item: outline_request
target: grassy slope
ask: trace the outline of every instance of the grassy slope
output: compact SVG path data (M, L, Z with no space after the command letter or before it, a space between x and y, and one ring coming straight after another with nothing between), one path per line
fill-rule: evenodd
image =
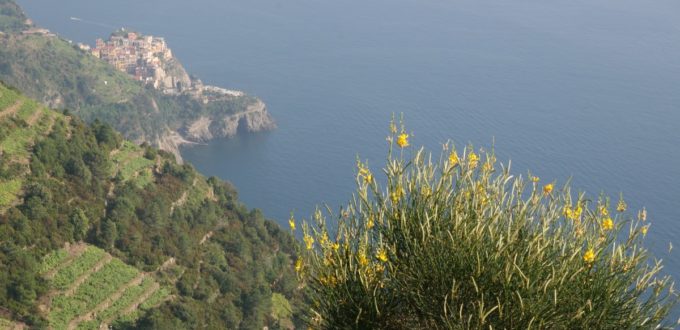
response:
M119 259L113 258L95 272L92 267L99 262L105 261L108 254L102 250L88 245L83 253L71 259L59 258L66 254L64 249L54 251L45 257L43 263L43 269L48 271L61 265L68 261L69 265L64 266L55 273L51 281L51 302L47 309L49 324L53 329L65 329L70 324L80 329L98 329L102 323L114 321L121 317L126 316L125 311L136 303L148 301L152 294L158 291L161 295L154 297L159 303L168 298L169 291L165 289L161 290L155 281L152 274L142 274L135 268L124 263ZM83 276L87 277L83 282L76 286L75 281ZM55 263L54 259L62 259L61 263ZM72 290L72 294L66 294L66 289Z
M35 141L49 132L56 119L56 114L47 110L40 106L34 101L23 98L16 91L0 87L0 114L6 113L0 120L4 125L0 126L0 168L4 174L0 178L0 213L5 208L17 202L25 177L29 171L28 165L30 149Z
M16 3L10 0L0 0L0 31L22 31L25 27L25 22L26 18L23 12Z
M70 311L66 317L39 312L39 299L52 289L68 290L73 278L80 277L100 259L98 255L73 261L63 252L51 253L68 242L85 241L103 248L112 255L142 271L155 272L167 259L175 260L156 275L162 287L140 302L142 308L113 324L119 328L135 327L137 318L147 326L165 328L185 327L189 324L224 327L255 327L291 324L290 315L280 311L288 299L293 309L298 308L299 294L291 264L294 239L280 230L275 224L265 221L259 212L249 211L238 202L233 188L215 179L206 179L189 166L178 166L171 155L123 141L117 133L100 124L89 126L76 118L52 111L0 84L0 114L13 107L17 110L0 118L0 181L2 202L0 206L0 278L0 307L10 309L16 320L39 326L47 319L63 324L76 314ZM64 264L54 275L49 286L44 280L44 275ZM161 304L163 298L171 292L178 299ZM60 311L75 306L67 301L60 301ZM93 304L81 301L80 309L91 310ZM106 320L82 322L85 328ZM120 299L132 300L136 294L123 294ZM23 291L18 295L12 291L20 287ZM126 310L126 306L116 305L118 309ZM274 300L272 293L281 293Z

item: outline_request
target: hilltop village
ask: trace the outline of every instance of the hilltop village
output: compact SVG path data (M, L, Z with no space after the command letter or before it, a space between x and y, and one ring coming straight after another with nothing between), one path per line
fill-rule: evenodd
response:
M129 74L136 80L152 86L157 89L167 94L185 93L190 94L207 102L219 97L230 96L239 97L245 95L240 91L229 90L212 86L204 86L199 79L192 79L177 59L173 57L172 51L168 46L164 38L140 34L122 29L113 33L108 40L97 39L94 48L84 45L80 45L81 49L89 52L96 57L102 59L121 71Z
M120 33L111 35L107 42L100 38L96 40L95 48L91 50L93 55L107 62L119 70L131 74L136 80L151 84L156 88L161 87L164 74L162 63L164 60L172 58L172 51L168 48L164 38L151 36L141 36L133 32L125 34ZM181 82L178 81L173 87L181 89Z

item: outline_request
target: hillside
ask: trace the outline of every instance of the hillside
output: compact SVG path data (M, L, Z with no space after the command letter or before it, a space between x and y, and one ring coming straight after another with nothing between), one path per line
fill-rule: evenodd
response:
M13 32L20 31L26 28L26 17L21 9L17 4L10 0L0 0L0 31L9 32Z
M147 310L156 306L171 298L168 289L159 285L154 279L156 272L143 273L98 248L84 244L75 244L53 252L44 258L41 267L41 273L50 282L50 289L47 294L39 298L41 311L48 316L49 326L53 329L98 329L103 325L108 325L119 320L134 321L140 316L139 310Z
M247 210L239 201L233 187L215 178L205 179L189 165L179 165L169 153L126 141L109 126L97 121L90 125L69 114L50 110L16 91L0 85L0 319L39 327L53 325L67 326L74 320L87 329L109 322L116 328L251 328L292 326L291 314L300 306L300 295L292 266L295 240L273 223L265 220L260 212ZM142 308L127 314L130 300L140 302ZM116 316L126 316L116 322ZM85 243L101 248L86 247ZM151 298L153 303L142 303Z
M174 153L179 159L178 146L188 140L201 142L214 138L230 137L240 130L254 132L273 129L275 125L263 102L256 98L245 94L230 95L208 100L191 93L168 93L135 80L129 75L116 69L111 65L48 31L25 23L26 17L18 6L11 0L0 0L0 79L17 88L29 96L52 108L69 109L88 122L98 119L109 124L123 133L125 137L138 143L145 142ZM173 59L172 71L183 71L179 62ZM198 135L195 128L205 122L209 123Z

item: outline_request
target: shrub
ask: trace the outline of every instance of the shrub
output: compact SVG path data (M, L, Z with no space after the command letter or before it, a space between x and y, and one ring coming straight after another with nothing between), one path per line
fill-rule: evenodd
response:
M536 177L513 177L508 166L497 164L493 152L475 151L471 146L459 151L449 142L437 162L423 150L411 151L403 125L400 133L392 122L384 185L377 181L366 163L358 162L357 190L351 202L337 216L317 209L312 221L303 223L303 241L295 267L306 288L310 303L307 320L313 328L383 328L398 329L425 328L478 329L482 328L601 329L623 329L665 327L666 316L677 300L671 279L660 274L661 262L653 260L642 244L649 227L644 210L635 218L628 216L623 199L614 205L605 195L591 201L583 194L573 195L568 185L558 189L553 182L542 185ZM330 229L327 218L338 221ZM295 220L291 218L291 227L295 231Z

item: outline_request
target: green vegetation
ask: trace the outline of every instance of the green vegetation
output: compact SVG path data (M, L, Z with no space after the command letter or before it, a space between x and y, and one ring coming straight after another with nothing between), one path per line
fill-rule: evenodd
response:
M423 151L409 148L408 135L393 124L389 154L387 158L385 188L374 177L367 164L359 162L356 196L337 220L337 227L328 228L322 211L316 213L312 222L303 224L303 253L296 265L311 301L307 320L313 328L336 329L356 328L421 329L648 329L673 326L663 319L677 300L671 279L660 274L661 262L652 260L642 245L649 226L643 211L634 219L628 214L623 200L613 203L604 196L595 199L573 194L568 185L558 189L553 182L541 185L539 179L530 175L528 179L511 177L508 167L497 164L493 153L476 152L471 146L458 153L450 142L437 162Z
M10 206L17 198L21 190L22 181L18 179L6 181L0 181L0 209Z
M52 286L59 290L64 290L71 286L79 277L88 272L104 258L106 254L104 250L92 247L87 249L71 264L57 272L52 280Z
M15 115L0 117L0 146L10 137L23 136L20 148L11 148L0 157L0 183L5 201L0 209L0 305L10 320L23 322L34 328L63 327L75 316L80 317L129 283L141 270L157 282L140 296L140 287L132 285L120 293L120 298L96 314L116 316L109 322L117 329L140 328L260 328L284 323L273 316L273 294L278 293L288 301L294 311L299 310L303 298L292 268L295 240L275 224L265 220L260 212L250 210L240 203L232 186L215 178L205 179L189 165L178 165L171 154L127 142L109 126L98 121L89 125L75 117L37 107L22 106ZM30 100L0 84L0 100L8 104L31 104ZM128 301L149 295L137 311L118 317ZM52 308L46 313L37 307L46 295L54 296ZM79 241L94 245L84 250L62 251L66 243L76 247ZM103 320L97 319L78 326L95 328ZM97 264L103 267L90 275ZM111 262L102 250L114 257ZM301 323L292 317L286 321Z
M56 290L57 294L51 301L48 318L49 326L54 329L65 329L71 322L80 329L98 329L102 323L114 321L125 313L127 309L133 308L135 302L149 302L152 296L144 296L145 292L153 290L167 294L168 290L164 288L156 289L157 285L150 275L143 275L135 268L125 264L117 258L113 258L96 271L86 267L88 271L80 272L77 277L68 266L59 270L51 283L51 289ZM94 260L98 262L109 260L105 251L89 245L82 254L78 256L72 264L85 265L92 265ZM66 260L69 253L64 248L48 254L43 260L42 269L53 269ZM79 322L77 318L90 313L92 320L85 322ZM154 296L153 307L163 301ZM67 277L71 281L65 284L58 282ZM82 275L86 276L79 284L75 281ZM133 322L136 318L125 317Z
M12 105L16 102L19 97L19 95L15 90L9 89L3 89L2 93L0 93L0 109L4 109Z
M67 251L63 249L59 249L54 251L43 257L41 266L42 265L40 273L44 274L52 270L53 270L66 261L69 255Z
M55 329L60 329L65 328L69 321L82 314L86 313L105 300L121 286L133 279L139 273L136 269L126 265L119 260L115 259L105 265L97 272L89 276L87 280L78 287L75 293L71 296L67 296L61 295L53 299L49 316L50 325Z
M12 0L0 0L0 38L0 80L17 88L27 95L54 108L71 110L87 122L98 120L112 125L127 138L133 140L154 141L169 130L178 130L201 116L211 116L216 118L226 115L244 111L257 100L248 96L236 97L232 99L212 102L206 104L189 95L167 95L150 87L145 86L125 73L118 71L112 66L58 37L36 34L27 35L22 33L25 17L18 6ZM19 26L14 22L22 22Z
M143 188L154 180L153 173L154 160L143 157L144 151L129 141L125 141L122 146L112 157L113 162L114 164L112 177L117 177L120 182L134 181L138 188Z
M170 294L168 290L164 288L161 288L157 290L151 295L149 297L145 302L140 305L140 309L143 310L147 310L157 306L167 299Z
M21 9L14 1L8 0L0 0L0 31L6 32L7 31L12 32L16 32L21 31L26 28L25 21L26 21L26 17Z
M154 281L149 277L145 277L139 285L133 285L126 289L119 299L112 303L109 308L106 309L100 313L98 313L95 324L98 325L110 319L115 319L119 315L136 300L146 291L153 287Z

